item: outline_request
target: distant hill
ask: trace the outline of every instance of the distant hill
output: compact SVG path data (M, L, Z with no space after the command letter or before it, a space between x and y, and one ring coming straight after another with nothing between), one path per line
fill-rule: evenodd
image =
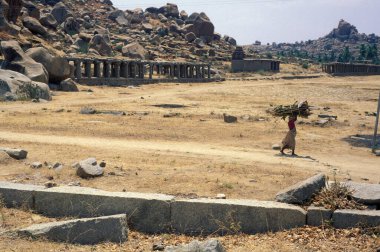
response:
M292 43L283 43L267 45L261 45L259 41L252 45L246 46L244 47L248 55L267 58L276 57L283 60L310 61L317 63L330 62L355 62L380 64L379 50L380 46L380 37L374 34L369 34L359 33L357 28L344 20L340 20L338 27L333 29L330 33L325 36L315 40L311 40Z

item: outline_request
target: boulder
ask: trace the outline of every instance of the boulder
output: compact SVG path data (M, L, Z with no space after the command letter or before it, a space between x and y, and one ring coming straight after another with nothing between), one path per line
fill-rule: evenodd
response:
M94 49L102 56L111 56L112 54L112 49L110 45L106 40L101 34L96 34L91 40L89 44L89 48Z
M353 38L357 38L359 33L358 32L357 28L349 23L342 19L339 23L337 28L336 28L325 37L330 38L334 38L338 39L342 41Z
M4 152L8 154L11 157L18 160L26 159L28 152L26 150L18 149L13 149L0 147L0 152Z
M30 1L23 1L23 5L26 9L27 11L29 16L34 18L36 19L40 19L40 12L39 8L35 4Z
M68 17L64 23L64 30L67 34L71 35L78 34L80 31L80 24L77 19L76 19L72 17Z
M209 19L204 13L198 14L200 13L193 13L185 20L186 24L192 24L191 26L187 26L186 31L189 32L193 32L198 38L202 38L206 40L205 41L209 42L213 40L214 35L214 31L215 29L213 24Z
M224 122L227 123L236 123L238 119L237 117L228 115L227 114L223 114Z
M63 58L58 56L54 56L50 54L48 50L42 47L35 47L37 48L32 48L27 51L26 52L26 56L27 55L37 62L42 64L45 68L47 71L49 75L49 83L59 83L64 80L68 78L70 75L70 66L66 59Z
M7 12L9 7L6 1L4 0L0 0L0 31L5 31L9 30L10 27L7 18Z
M7 4L6 13L6 17L9 22L13 22L14 24L16 23L18 18L20 15L23 5L23 1L21 0L7 0L5 1Z
M191 42L192 42L196 39L196 35L192 32L188 33L185 35L185 37L186 41Z
M154 14L158 14L159 13L159 9L155 7L149 7L144 11Z
M40 23L44 26L48 28L54 29L55 30L57 28L58 24L57 20L55 18L52 14L48 13L46 14L44 14L40 19Z
M54 241L60 242L80 244L96 244L104 242L113 242L118 244L126 241L128 232L127 217L124 213L119 215L116 215L94 218L77 219L73 220L38 224L29 227L18 231L19 235L35 238L43 238Z
M237 42L234 38L230 37L229 38L227 42L231 45L234 46L238 45L237 44Z
M128 25L129 23L127 16L125 12L121 10L115 10L111 12L110 12L108 16L109 19L116 22L120 25Z
M167 3L166 6L164 6L158 9L158 12L166 16L167 17L179 18L179 13L178 6L175 4Z
M144 11L140 8L138 8L132 11L127 11L127 19L133 24L139 24L143 22L145 18L144 15Z
M27 99L29 100L34 99L38 99L51 100L50 92L49 88L47 84L33 81L26 76L17 72L12 71L8 70L4 70L0 69L0 100L16 100L23 99L21 100ZM19 155L22 157L22 154Z
M45 27L41 25L41 23L36 19L32 17L28 17L28 16L23 18L23 23L24 27L28 28L33 34L38 34L42 36L47 36L48 34L48 33Z
M73 16L71 12L67 6L62 2L58 2L54 7L51 12L52 15L54 16L58 23L59 24L63 23L69 16Z
M79 177L84 178L92 178L102 176L104 173L104 167L99 166L95 158L88 158L90 159L83 160L79 162L76 173Z
M1 68L10 70L18 72L23 74L30 78L33 81L45 83L48 83L48 72L42 64L35 62L32 58L25 54L19 45L17 41L2 41L0 45L1 45L1 50L4 57L4 61L2 64Z
M352 197L357 201L360 203L368 205L380 205L380 184L373 184L350 182L352 181L344 183L349 189L353 191Z
M189 17L187 12L183 10L180 12L180 18L183 20L185 20Z
M163 251L168 252L226 252L226 251L220 241L215 239L211 239L203 242L195 241L193 241L187 245L173 246L168 247Z
M153 26L149 23L143 23L142 26L143 30L147 33L150 34L153 30Z
M144 49L145 48L138 43L136 42L127 45L122 48L122 54L123 56L135 59L145 59L147 55L147 51Z
M77 92L79 91L77 85L77 83L70 78L67 79L60 82L59 89L60 91L69 92Z
M294 204L300 204L304 203L308 201L317 193L323 188L325 187L326 182L326 178L324 174L318 174L308 179L298 183L283 190L279 192L276 196L276 201L285 203Z

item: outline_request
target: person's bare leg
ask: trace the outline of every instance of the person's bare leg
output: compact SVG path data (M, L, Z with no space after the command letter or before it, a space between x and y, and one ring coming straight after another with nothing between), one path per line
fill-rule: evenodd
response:
M295 153L295 146L292 150L292 156L297 156Z
M287 146L283 146L280 151L280 152L283 156L285 154L284 151L286 147Z

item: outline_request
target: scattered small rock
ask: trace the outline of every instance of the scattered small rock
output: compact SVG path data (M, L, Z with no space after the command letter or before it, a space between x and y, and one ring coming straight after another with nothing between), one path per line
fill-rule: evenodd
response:
M38 169L43 167L43 164L39 162L36 162L32 163L30 167L34 169Z
M83 160L79 162L79 166L77 169L76 173L79 177L84 178L92 178L101 176L104 174L104 170L105 164L104 162L104 167L101 167L101 166L97 164L97 162L95 158L88 158L90 159Z
M47 182L43 185L47 188L57 187L57 184L54 182L48 181L50 182Z
M227 123L236 123L238 119L237 117L228 115L227 114L223 114L224 122Z
M217 194L216 199L226 199L226 195L224 194Z

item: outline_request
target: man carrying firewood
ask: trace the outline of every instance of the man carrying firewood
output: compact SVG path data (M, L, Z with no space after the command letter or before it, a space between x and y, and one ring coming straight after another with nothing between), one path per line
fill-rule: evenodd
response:
M296 136L297 133L295 123L297 120L297 115L291 115L293 116L289 116L289 119L288 124L289 130L286 136L283 140L282 143L282 147L280 152L283 154L285 149L291 149L292 151L292 156L295 156L296 138L295 140Z

